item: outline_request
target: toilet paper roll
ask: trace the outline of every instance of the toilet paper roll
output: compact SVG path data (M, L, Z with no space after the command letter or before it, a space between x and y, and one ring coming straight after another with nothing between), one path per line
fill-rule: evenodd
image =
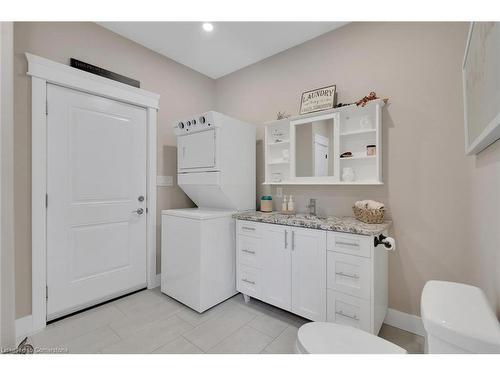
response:
M391 237L386 237L383 241L384 245L386 249L386 250L390 251L394 251L396 248L395 239ZM388 246L389 245L391 246Z

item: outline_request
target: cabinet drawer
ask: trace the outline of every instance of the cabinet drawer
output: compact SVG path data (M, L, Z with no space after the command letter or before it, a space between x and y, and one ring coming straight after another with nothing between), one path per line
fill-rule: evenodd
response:
M371 333L370 305L368 301L331 290L327 290L328 299L327 304L327 318L329 322L334 322L340 324L349 325Z
M327 249L331 251L335 251L337 252L370 258L371 256L371 241L373 241L371 236L355 235L351 234L347 234L335 232L327 232Z
M261 271L258 269L240 264L238 265L237 280L237 290L240 292L256 298L261 298L261 292L262 288L261 283Z
M327 288L365 299L370 299L371 293L371 260L367 258L343 254L335 252L328 252L327 257Z
M241 234L249 236L260 237L260 227L259 223L250 221L238 220L236 226L237 224L237 234Z
M260 252L260 244L261 240L259 238L242 235L237 235L237 261L241 264L253 267L259 268L260 266L259 260Z

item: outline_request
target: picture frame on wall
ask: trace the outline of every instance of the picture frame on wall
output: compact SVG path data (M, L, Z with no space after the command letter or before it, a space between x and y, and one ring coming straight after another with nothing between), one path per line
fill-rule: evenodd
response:
M302 93L299 113L300 115L326 110L334 108L336 100L336 85L331 85L312 90Z
M468 155L477 154L500 138L500 72L498 68L500 64L500 22L472 22L470 26L462 68L463 82L464 115L465 135L465 150Z

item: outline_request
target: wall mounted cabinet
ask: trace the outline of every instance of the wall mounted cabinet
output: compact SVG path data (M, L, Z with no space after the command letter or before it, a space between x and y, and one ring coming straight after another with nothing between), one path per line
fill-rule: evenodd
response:
M382 109L384 105L383 100L379 99L368 103L363 107L352 105L318 113L299 116L267 123L265 127L265 184L288 185L331 184L374 185L382 184ZM350 152L350 157L341 157L345 152Z

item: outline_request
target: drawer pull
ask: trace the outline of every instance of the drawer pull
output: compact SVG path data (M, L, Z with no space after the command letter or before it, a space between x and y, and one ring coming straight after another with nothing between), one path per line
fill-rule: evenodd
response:
M243 231L244 230L248 230L255 231L255 228L253 227L242 226Z
M255 281L251 281L245 278L243 279L242 280L242 281L250 284L255 285Z
M355 279L359 279L360 278L359 275L355 274L349 274L342 272L336 272L336 276L337 275L341 276Z
M255 251L248 250L246 249L242 249L242 251L246 253L253 254L254 256L255 252Z
M335 241L336 246L337 245L341 245L355 247L359 247L359 244L355 243L351 243L342 241Z
M344 317L354 320L359 321L359 317L358 319L357 315L352 315L352 316L343 312L341 309L340 311L336 311L336 315L337 314Z

